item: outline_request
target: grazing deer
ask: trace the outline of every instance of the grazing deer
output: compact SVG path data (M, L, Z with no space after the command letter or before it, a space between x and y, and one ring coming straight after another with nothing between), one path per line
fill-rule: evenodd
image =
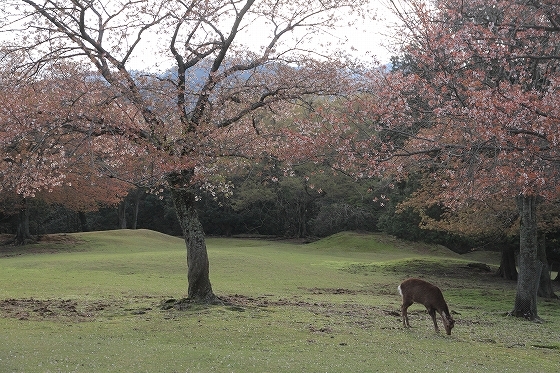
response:
M455 323L450 313L441 291L437 286L419 279L412 278L404 281L398 287L399 292L402 297L403 301L401 308L404 327L410 327L406 309L415 302L425 306L434 323L435 331L439 331L436 319L436 310L441 316L447 335L450 335Z

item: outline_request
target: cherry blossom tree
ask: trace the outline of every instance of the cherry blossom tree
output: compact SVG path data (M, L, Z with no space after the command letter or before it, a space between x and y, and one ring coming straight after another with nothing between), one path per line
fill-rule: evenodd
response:
M416 137L415 150L428 149L428 143L438 142L438 146L431 145L445 161L455 158L460 161L457 166L439 173L439 181L449 185L447 200L485 199L494 196L501 198L516 196L520 219L520 250L518 287L512 315L538 320L536 296L543 264L538 253L538 231L536 206L541 198L554 199L558 197L559 157L558 150L560 115L558 104L559 78L560 7L555 2L519 1L457 1L436 3L435 12L410 2L423 25L415 29L407 28L421 47L409 49L413 59L422 61L423 73L414 75L429 83L421 86L430 90L427 103L439 131L433 127L420 133L426 138ZM444 33L442 27L449 30Z
M3 29L15 37L4 44L6 53L25 57L14 68L15 75L26 81L42 78L47 67L67 61L79 62L91 72L79 84L102 82L106 89L104 98L95 95L87 109L80 110L73 104L74 119L89 117L89 124L104 141L120 142L121 146L106 146L107 151L116 151L108 158L116 162L139 149L151 156L153 177L170 188L187 247L188 279L188 300L204 302L217 302L209 278L209 265L204 236L194 205L199 187L228 189L223 175L241 159L250 159L281 150L276 122L262 121L264 111L281 119L285 104L306 103L308 95L337 95L349 92L353 77L347 60L327 42L344 15L353 12L360 16L367 0L188 0L106 0L6 0L3 6ZM138 73L141 63L150 63L161 70ZM72 120L72 130L80 132L79 126ZM109 141L105 135L110 132L114 135Z
M84 82L85 75L74 65L55 65L43 71L50 76L36 81L18 82L17 75L10 75L12 64L2 64L2 83L0 87L0 96L4 104L0 116L2 127L0 134L0 150L3 155L0 165L0 190L6 195L12 195L18 202L19 223L15 242L21 244L30 238L26 205L29 199L36 197L48 203L58 203L82 212L96 210L102 205L115 204L126 195L131 185L113 177L105 170L109 167L118 167L121 174L126 168L135 167L136 180L144 174L141 169L144 165L137 156L132 156L129 145L123 154L129 154L127 162L111 160L111 156L127 145L113 140L113 130L109 122L125 120L119 108L116 116L112 116L110 108L103 108L104 118L111 119L94 128L90 122L100 121L98 100L91 101L91 97L105 97L106 86L98 81Z
M556 2L520 0L454 0L426 2L419 0L390 0L389 4L400 21L393 33L396 44L400 46L399 58L394 60L392 71L374 70L362 92L344 107L338 104L315 111L306 124L307 131L297 133L301 146L321 160L328 159L331 166L353 174L357 177L388 176L403 178L412 173L425 175L432 184L430 197L433 202L452 210L464 208L478 201L494 201L515 200L520 218L520 246L518 287L512 315L537 320L537 290L543 265L538 254L538 231L536 205L543 199L557 199L559 191L560 164L559 143L560 107L559 103L560 77L560 5Z
M558 151L560 115L558 101L560 85L560 5L555 2L518 0L468 1L436 1L432 3L410 0L390 3L404 25L397 34L403 39L403 55L408 61L399 71L377 79L377 94L382 98L375 109L378 130L394 139L404 139L382 150L388 158L400 157L423 167L443 191L438 197L446 206L455 207L473 200L516 198L520 217L520 249L518 287L512 315L538 320L536 297L542 266L538 256L536 206L542 198L557 198L560 155Z

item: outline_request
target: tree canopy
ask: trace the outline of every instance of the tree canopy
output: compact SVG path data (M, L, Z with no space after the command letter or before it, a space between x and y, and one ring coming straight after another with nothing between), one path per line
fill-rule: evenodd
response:
M383 78L380 93L385 107L378 116L380 122L405 134L407 139L402 148L390 153L391 158L405 156L429 171L435 185L442 189L437 198L447 206L456 206L475 200L517 198L520 220L520 273L513 315L537 319L536 296L542 265L538 255L536 209L539 198L554 199L558 197L559 157L558 149L560 116L558 101L560 85L559 53L560 31L560 8L556 3L527 1L459 1L435 2L430 6L414 0L392 5L403 21L402 35L408 42L402 50L411 64Z
M343 22L342 15L365 10L366 0L261 1L249 0L195 0L189 1L137 0L6 0L1 7L2 19L0 29L14 37L4 43L3 55L12 75L11 85L37 85L54 74L62 74L61 81L75 83L54 96L47 95L50 101L59 98L56 116L42 122L41 130L50 134L64 130L99 140L99 153L105 155L104 170L115 174L126 160L142 157L148 159L146 171L150 181L164 184L170 188L187 247L189 300L216 302L209 280L209 267L203 231L194 205L199 187L209 182L227 187L218 176L241 164L233 160L275 155L283 146L275 122L262 122L262 114L266 111L279 118L290 113L284 110L296 103L307 105L309 95L338 95L353 91L352 64L328 42L330 32ZM59 185L70 167L59 167L70 153L59 141L52 141L54 151L41 153L35 145L29 157L55 167L47 176L49 168L37 165L35 179L23 182L22 193L31 193L35 189ZM170 73L166 76L160 71L138 72L134 64L153 57ZM34 116L43 115L45 102L37 99L32 110L23 110ZM264 41L256 43L257 34ZM80 75L71 74L77 68Z
M558 101L560 86L560 6L554 2L460 0L427 2L414 0L389 2L402 25L395 30L396 40L401 43L401 55L394 60L393 71L373 70L362 88L362 93L344 107L327 108L309 121L307 134L303 136L306 148L315 148L318 157L330 158L332 166L361 177L376 175L392 175L398 179L415 173L424 175L427 187L426 202L456 209L481 201L517 200L521 225L520 232L520 273L516 303L512 314L537 319L536 296L542 264L538 258L536 206L542 197L551 200L559 196L560 156L558 152L560 116ZM324 148L333 150L331 154L324 154ZM320 145L315 138L322 133Z

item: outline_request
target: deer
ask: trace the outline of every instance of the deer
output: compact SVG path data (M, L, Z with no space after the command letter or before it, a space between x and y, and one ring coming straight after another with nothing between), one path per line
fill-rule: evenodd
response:
M435 331L440 332L436 320L436 311L441 315L447 336L450 335L455 322L450 314L447 304L440 289L436 286L426 281L414 278L410 278L401 283L398 287L398 291L402 297L402 303L401 310L404 327L410 327L407 312L408 307L414 303L419 303L425 306L434 323Z

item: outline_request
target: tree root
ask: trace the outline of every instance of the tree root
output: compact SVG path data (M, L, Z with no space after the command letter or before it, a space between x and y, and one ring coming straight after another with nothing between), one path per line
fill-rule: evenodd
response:
M199 308L201 306L219 306L228 305L218 297L214 295L204 299L200 299L184 298L178 299L172 298L164 300L160 303L160 308L163 310L168 310L173 309L183 311L191 310L195 308Z

